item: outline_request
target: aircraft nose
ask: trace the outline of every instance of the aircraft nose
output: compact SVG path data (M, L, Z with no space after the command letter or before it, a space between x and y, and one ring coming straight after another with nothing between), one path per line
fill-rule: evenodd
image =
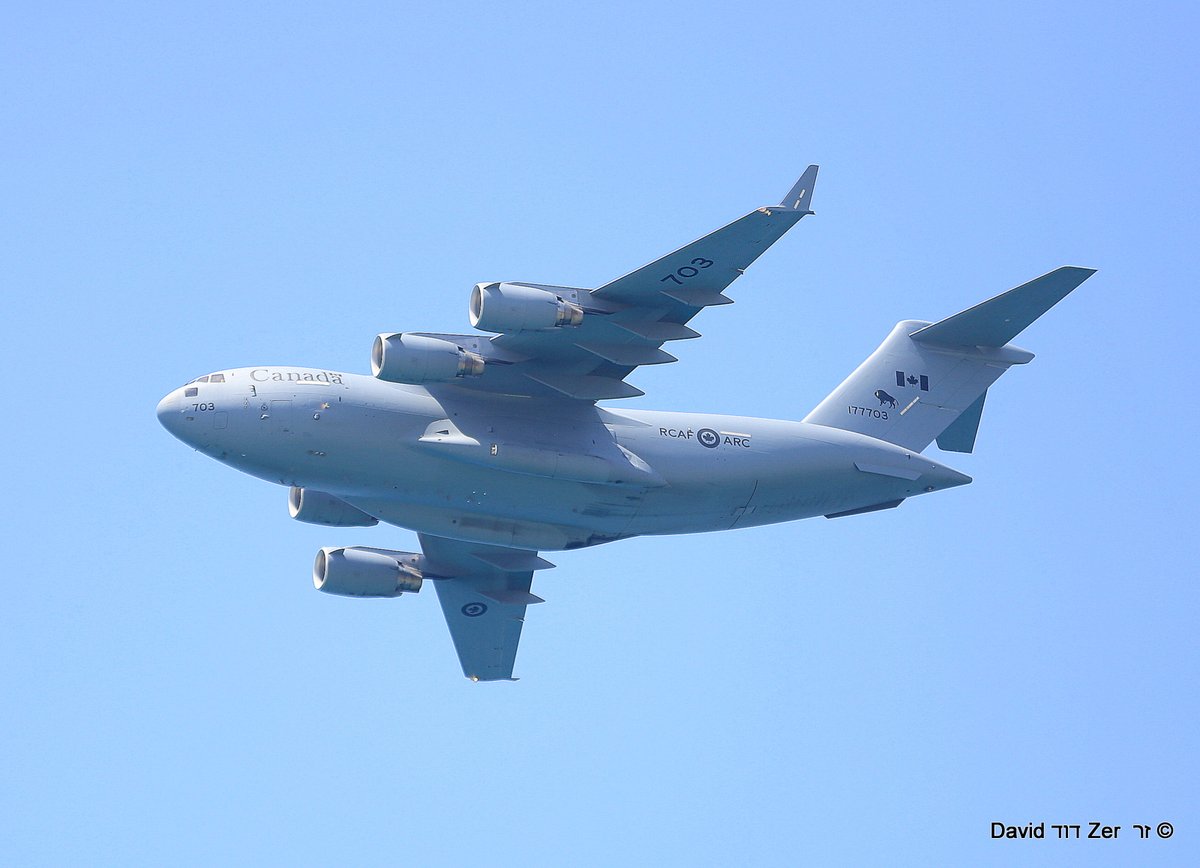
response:
M176 434L181 420L180 403L181 391L177 388L161 399L156 408L156 414L159 421L171 434Z

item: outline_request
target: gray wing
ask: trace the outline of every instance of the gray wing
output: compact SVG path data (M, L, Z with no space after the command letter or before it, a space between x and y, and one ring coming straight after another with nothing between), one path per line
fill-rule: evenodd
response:
M533 551L472 543L421 534L419 538L424 555L423 570L426 578L432 579L456 650L465 675L475 681L514 680L512 674L527 605L544 601L530 592L533 571L554 567Z
M644 392L623 381L639 365L669 363L678 360L661 348L665 342L700 337L686 325L702 308L732 303L723 292L752 262L808 213L818 166L810 166L780 204L761 208L643 267L593 290L537 284L511 284L549 291L583 311L582 321L576 327L532 329L493 336L433 334L483 357L487 364L482 375L435 387L511 395L561 397L590 400L639 396Z

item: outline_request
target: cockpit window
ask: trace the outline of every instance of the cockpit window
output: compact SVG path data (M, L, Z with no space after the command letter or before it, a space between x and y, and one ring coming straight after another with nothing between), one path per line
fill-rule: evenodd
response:
M198 387L192 386L185 388L185 397L196 397L198 394Z
M225 383L225 378L223 373L218 373L216 374L212 374L209 378L209 382L214 383Z

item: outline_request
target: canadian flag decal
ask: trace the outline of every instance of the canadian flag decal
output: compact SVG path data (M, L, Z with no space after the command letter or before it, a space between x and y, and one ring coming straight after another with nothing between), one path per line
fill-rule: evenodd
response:
M918 375L897 370L895 373L896 377L896 385L902 387L919 387L921 391L929 391L930 388L928 376L923 374Z

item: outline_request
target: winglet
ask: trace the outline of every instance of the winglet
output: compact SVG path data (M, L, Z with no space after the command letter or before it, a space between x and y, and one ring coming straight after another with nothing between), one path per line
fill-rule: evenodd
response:
M791 210L801 211L807 214L816 213L809 210L819 166L814 164L809 166L797 182L788 192L781 202L782 206Z

